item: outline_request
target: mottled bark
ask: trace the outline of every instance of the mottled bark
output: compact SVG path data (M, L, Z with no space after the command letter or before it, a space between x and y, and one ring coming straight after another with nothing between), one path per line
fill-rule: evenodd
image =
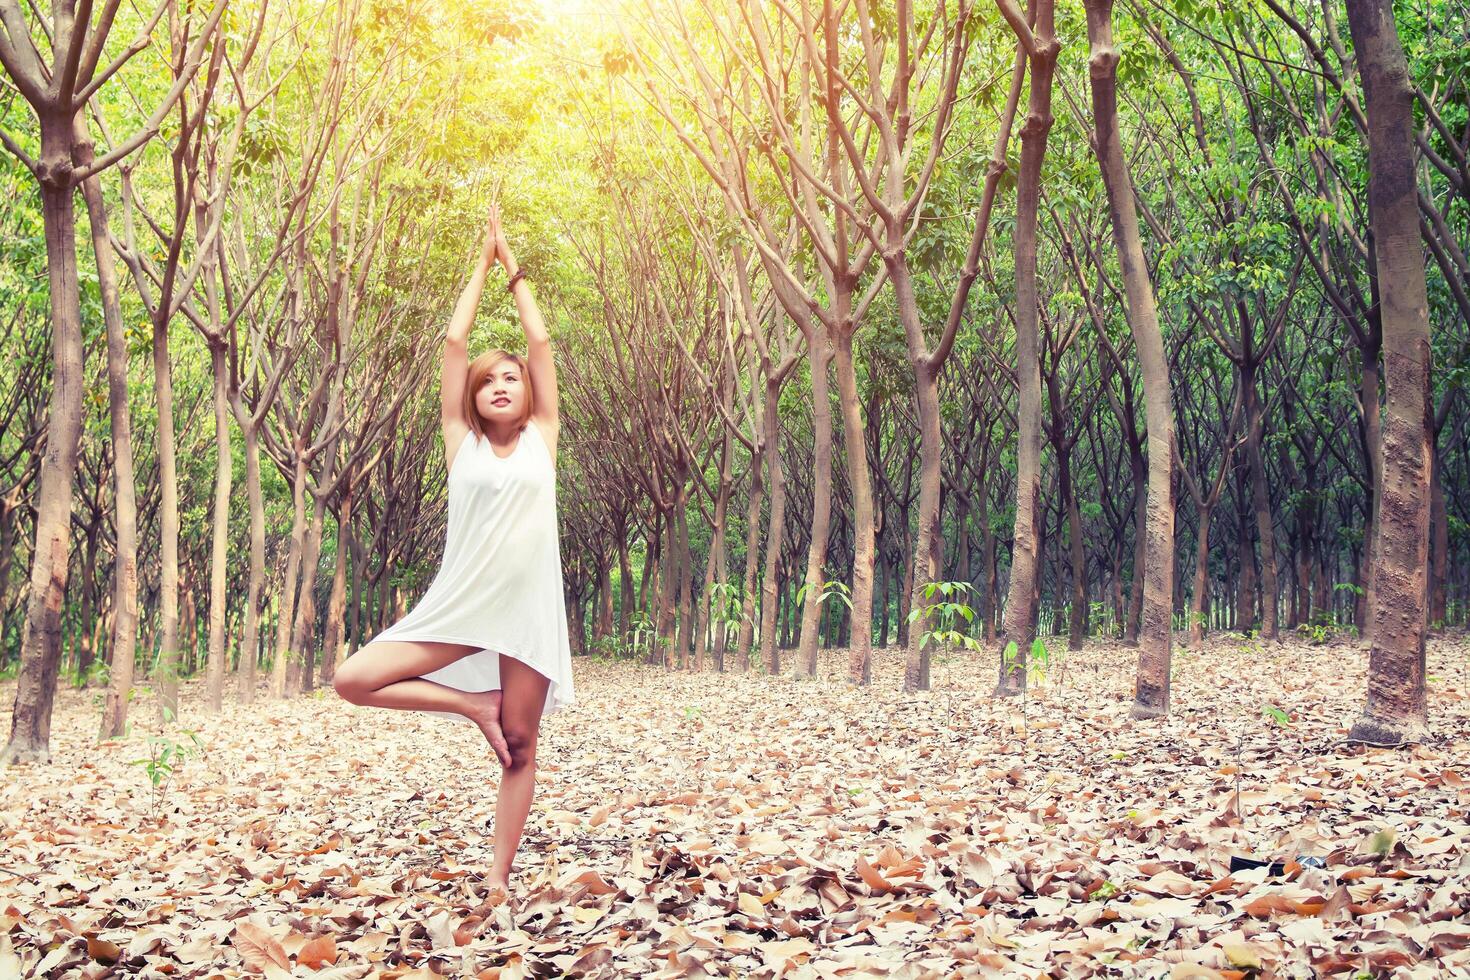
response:
M1374 559L1372 640L1366 707L1348 735L1350 740L1390 745L1421 738L1427 729L1425 674L1425 581L1428 560L1429 494L1432 437L1431 358L1427 292L1416 189L1412 84L1389 0L1347 0L1348 17L1364 91L1368 126L1369 210L1374 235L1385 366L1386 398L1383 411L1381 486Z
M1031 80L1027 112L1021 131L1022 146L1017 184L1017 213L1014 237L1016 288L1016 360L1018 389L1016 515L1014 527L1010 581L1003 628L999 640L998 682L994 694L1011 697L1022 693L1026 685L1025 661L1034 636L1035 596L1040 570L1039 511L1041 447L1041 387L1039 357L1039 293L1037 279L1037 234L1041 172L1052 122L1051 103L1054 70L1060 47L1054 33L1054 3L1050 0L1036 0L1034 26L1027 49ZM1014 660L1007 664L1006 651L1014 644ZM1024 25L1011 25L1023 37Z
M848 482L853 500L854 565L851 594L853 629L848 658L848 681L861 687L871 683L871 644L874 566L876 554L876 531L873 493L853 356L851 331L845 331L834 338L835 371L838 384Z
M832 358L830 346L823 334L808 329L808 357L812 375L813 427L812 519L804 581L805 587L797 660L800 670L807 676L817 676L818 629L823 607L821 596L825 588L824 569L831 525L833 436L828 374Z
M31 554L30 586L21 643L20 663L9 738L0 755L0 763L50 762L49 738L53 703L62 650L61 616L68 575L68 539L83 409L84 367L71 176L71 120L41 117L42 163L54 177L41 181L42 215L46 245L52 338L52 390L48 413L49 422L36 499L35 536Z
M299 573L305 545L306 525L305 497L306 467L300 443L294 449L294 462L292 478L293 504L293 520L285 570L279 591L276 624L276 637L269 692L276 698L287 697L288 664L290 653Z
M1264 640L1279 640L1279 620L1278 605L1279 589L1273 517L1270 508L1264 457L1262 449L1264 414L1257 390L1255 365L1244 365L1241 372L1241 380L1247 429L1246 442L1246 456L1250 471L1251 505L1255 519L1260 561L1261 613L1261 635Z
M211 352L216 453L215 480L211 519L211 551L206 678L207 708L215 714L222 710L224 679L227 658L226 631L229 520L233 461L229 425L229 409L226 389L228 373L224 347L215 347Z
M160 493L159 514L159 627L157 637L159 648L153 675L158 694L158 717L165 722L177 718L178 707L179 607L179 558L178 553L180 524L172 375L168 341L169 325L165 309L163 316L155 315L153 325L152 358L157 419L156 444Z
M113 572L114 590L109 679L98 735L101 740L121 736L125 730L134 670L138 617L137 503L128 388L128 353L120 306L114 253L108 239L108 220L99 177L94 176L81 182L88 213L107 336L107 366L110 432L113 444L115 553ZM90 164L93 149L78 126L77 164ZM0 576L6 575L9 569L0 569Z
M779 395L779 381L768 381L763 416L765 455L770 502L765 551L762 590L760 650L761 661L769 674L778 675L781 669L780 648L777 642L777 616L779 604L779 563L785 528L785 505L786 493L780 444Z
M1094 112L1095 146L1109 200L1113 235L1124 280L1127 312L1143 374L1148 430L1148 481L1145 567L1134 572L1144 576L1144 611L1132 717L1139 718L1166 715L1169 708L1174 578L1173 409L1166 358L1151 280L1142 247L1131 181L1118 132L1117 89L1118 54L1112 43L1112 0L1087 0L1086 7L1091 56L1089 62Z

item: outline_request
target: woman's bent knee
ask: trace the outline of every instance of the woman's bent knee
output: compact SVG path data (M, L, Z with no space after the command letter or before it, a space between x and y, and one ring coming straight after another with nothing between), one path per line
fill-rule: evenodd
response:
M536 737L536 732L526 732L513 729L505 729L503 733L511 760L510 765L502 767L509 771L516 771L533 768L535 763Z
M345 663L337 669L334 676L333 685L336 692L343 698L352 703L359 703L370 693L367 687L355 676L356 672L352 670Z

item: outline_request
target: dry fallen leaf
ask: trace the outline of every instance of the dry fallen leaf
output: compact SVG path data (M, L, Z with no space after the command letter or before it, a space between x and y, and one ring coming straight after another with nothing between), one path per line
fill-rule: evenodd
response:
M937 691L902 695L902 650L877 650L872 687L842 685L843 650L821 652L821 678L653 672L628 665L576 661L582 703L546 718L538 750L540 772L511 898L489 891L496 767L477 732L440 718L347 706L327 693L204 715L199 683L183 684L183 714L206 748L177 771L156 819L136 766L143 735L97 745L90 692L61 689L53 724L54 766L14 768L0 818L0 977L102 974L115 950L128 969L181 978L253 975L327 977L753 976L820 977L1113 975L1132 972L1190 978L1470 969L1470 836L1461 760L1470 756L1470 697L1433 702L1435 740L1411 751L1360 750L1325 738L1360 709L1364 661L1339 649L1290 646L1252 656L1213 637L1206 656L1178 655L1171 719L1141 724L1126 717L1137 651L1104 644L1068 656L1068 679L1030 692L1027 737L1012 737L1021 706L988 698L994 663L962 658L936 672ZM1458 649L1432 640L1430 670L1449 679ZM1248 707L1268 700L1295 718L1289 730L1265 723ZM1289 662L1302 684L1280 690L1271 658ZM1388 826L1396 834L1384 857L1365 845ZM1278 864L1230 873L1234 857Z

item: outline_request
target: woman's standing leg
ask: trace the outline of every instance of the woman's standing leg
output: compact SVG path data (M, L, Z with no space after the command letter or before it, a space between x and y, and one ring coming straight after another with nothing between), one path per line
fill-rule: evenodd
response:
M543 674L511 657L501 655L499 659L503 696L500 708L500 722L511 759L504 766L497 797L494 826L494 855L489 884L509 892L509 877L533 797L535 781L535 755L540 722L550 681Z
M479 648L458 644L424 641L384 641L369 644L348 658L334 674L334 689L345 699L354 704L409 710L443 711L462 715L477 724L503 765L509 765L512 758L500 725L500 691L467 692L423 679L421 675L432 672L475 652Z

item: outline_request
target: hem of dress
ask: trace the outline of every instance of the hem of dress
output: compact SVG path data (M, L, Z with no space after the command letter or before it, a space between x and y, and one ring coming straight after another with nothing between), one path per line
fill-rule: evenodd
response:
M547 679L550 686L550 705L542 714L551 714L575 703L575 696L562 693L564 685L531 662L517 650L505 649L503 644L489 644L459 636L413 631L400 635L385 636L381 633L373 638L372 643L380 639L390 642L440 642L473 647L479 652L491 652L511 657L529 667ZM429 713L458 719L469 724L469 720L455 713L434 711ZM423 679L426 675L415 675L416 678ZM488 688L484 690L499 690L504 688Z

